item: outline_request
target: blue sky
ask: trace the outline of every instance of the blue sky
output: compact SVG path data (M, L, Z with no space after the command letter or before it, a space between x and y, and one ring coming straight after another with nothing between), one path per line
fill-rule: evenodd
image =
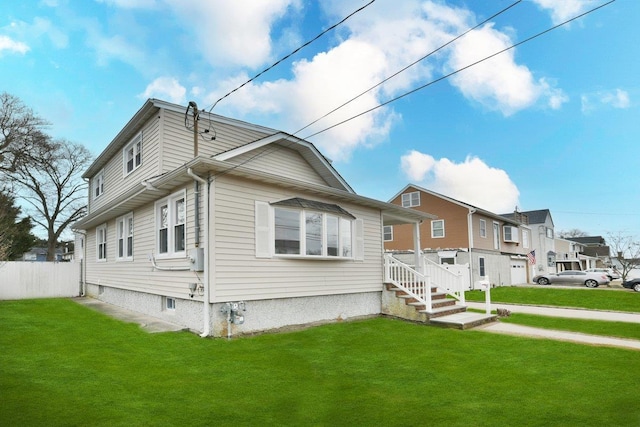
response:
M618 0L586 16L366 114L310 138L359 194L387 201L410 182L497 213L550 209L557 230L579 229L592 235L623 233L640 237L639 155L640 117L640 41L637 19L640 15L640 1ZM97 156L149 96L185 105L192 100L207 110L222 96L369 1L326 0L318 3L300 0L227 1L163 0L4 0L0 5L0 89L16 96L51 123L50 134L86 145ZM336 29L217 104L213 112L293 133L515 2L507 0L466 1L376 0ZM525 0L312 126L295 135L304 138L458 70L602 4L607 0Z

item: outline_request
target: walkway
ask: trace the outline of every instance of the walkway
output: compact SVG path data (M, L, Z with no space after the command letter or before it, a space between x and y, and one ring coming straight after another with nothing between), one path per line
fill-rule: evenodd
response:
M501 322L496 322L476 329L489 332L538 338L559 340L594 345L609 346L640 350L640 341L630 339L601 336L579 333L538 328ZM628 313L598 310L574 309L541 306L492 303L491 310L506 309L513 313L521 313L555 317L634 323L640 324L640 313ZM485 310L485 303L466 302L467 306L472 309Z

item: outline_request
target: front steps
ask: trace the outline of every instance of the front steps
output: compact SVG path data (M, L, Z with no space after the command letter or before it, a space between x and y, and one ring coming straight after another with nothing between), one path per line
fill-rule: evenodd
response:
M383 296L383 313L392 315L410 320L422 322L436 326L460 329L469 329L477 326L495 321L498 317L495 315L481 313L467 312L467 307L459 304L455 299L447 298L446 293L438 292L436 287L431 289L432 308L431 312L427 312L425 304L420 302L392 284L386 283L386 291Z

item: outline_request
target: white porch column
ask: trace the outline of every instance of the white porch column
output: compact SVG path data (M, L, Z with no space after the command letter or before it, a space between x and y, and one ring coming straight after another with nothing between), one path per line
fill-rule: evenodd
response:
M414 261L415 269L422 274L424 274L423 264L422 257L420 235L420 226L421 222L415 222L413 226L414 255Z

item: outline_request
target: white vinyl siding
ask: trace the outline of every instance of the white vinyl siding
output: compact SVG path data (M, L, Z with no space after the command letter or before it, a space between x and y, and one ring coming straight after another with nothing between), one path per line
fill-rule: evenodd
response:
M311 199L326 203L336 203L332 200L319 198L315 195L301 193L291 194L290 190L282 189L224 175L215 181L215 218L212 224L215 229L215 247L212 264L216 265L215 288L215 300L222 301L281 298L305 296L382 291L382 225L379 211L360 207L342 202L338 204L360 221L353 221L353 259L301 257L296 258L272 256L265 248L273 243L273 231L266 226L269 222L270 201L299 197ZM261 242L260 235L267 237L269 243Z
M142 188L141 184L141 180L153 176L158 175L159 171L158 164L158 152L159 148L158 131L158 119L152 119L143 127L142 132L144 135L144 144L143 151L144 161L140 166L128 175L123 176L123 150L118 150L116 154L106 163L103 169L104 193L98 198L91 197L89 201L89 213L93 212L101 207L110 205L114 199L135 187Z

